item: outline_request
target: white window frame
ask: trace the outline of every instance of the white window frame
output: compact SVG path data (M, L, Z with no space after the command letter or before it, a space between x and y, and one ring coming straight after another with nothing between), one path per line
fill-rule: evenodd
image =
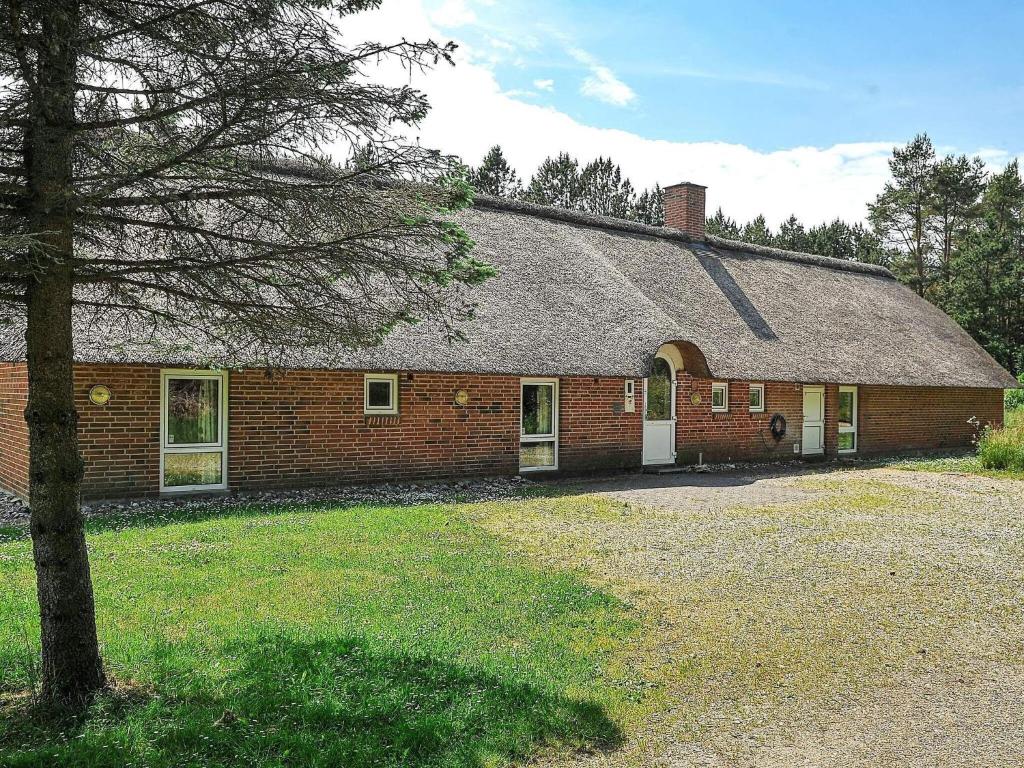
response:
M765 385L762 383L752 383L750 386L750 391L752 392L756 391L760 392L759 404L758 406L750 405L749 410L752 413L764 413L766 408L765 403Z
M729 384L726 382L712 382L711 401L711 411L717 413L724 413L729 411ZM724 404L721 406L715 406L714 401L715 390L722 390L724 393Z
M364 377L364 415L399 415L399 377L397 373L366 373ZM378 406L371 406L369 402L369 395L370 383L388 382L391 387L391 402L387 407Z
M838 426L838 434L853 434L853 448L849 449L836 449L839 454L853 454L857 452L859 447L858 419L859 399L858 386L848 385L839 387L839 393L849 392L853 395L852 426L849 427ZM838 399L837 401L837 412L838 410ZM838 422L838 412L837 414L837 424Z
M228 394L229 380L227 371L179 369L163 369L160 378L160 430L159 491L163 494L175 494L206 491L223 490L228 489ZM168 385L170 380L214 379L219 381L219 410L218 441L211 443L183 445L168 443L166 410ZM165 456L169 454L214 453L221 453L222 482L216 484L181 486L165 486Z
M520 447L524 443L541 443L554 442L554 463L550 466L525 466L520 463L520 473L556 471L559 465L559 415L560 411L559 402L559 378L522 378L520 386ZM553 387L552 393L553 411L552 426L553 430L551 434L535 435L525 435L522 429L524 400L523 391L527 385L549 385Z

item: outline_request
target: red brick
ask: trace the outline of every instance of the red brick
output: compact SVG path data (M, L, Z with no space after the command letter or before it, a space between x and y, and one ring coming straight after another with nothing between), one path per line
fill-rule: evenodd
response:
M520 378L471 374L400 373L400 416L368 417L362 413L363 373L355 371L243 371L229 375L229 486L237 489L481 475L515 474L518 470ZM160 369L152 366L78 365L74 373L81 450L87 466L82 494L88 497L148 496L158 492ZM729 412L711 413L711 381L682 373L677 385L677 449L680 462L728 460L792 458L802 423L802 384L766 382L764 413L749 414L748 382L730 381ZM1002 419L1001 390L861 386L859 390L859 446L861 455L969 446L976 432L968 418L999 425ZM636 380L637 403L634 413L623 412L624 378L564 377L560 379L559 471L569 474L640 466L642 447L643 382ZM25 365L0 365L0 486L25 496L28 489L28 436L23 414L28 394ZM826 385L826 454L835 456L837 385ZM111 387L112 400L102 408L88 402L89 389L100 382ZM768 425L774 413L784 414L789 425L785 438L775 442ZM453 395L461 388L470 393L468 406L456 406ZM693 393L700 394L700 405L691 403Z

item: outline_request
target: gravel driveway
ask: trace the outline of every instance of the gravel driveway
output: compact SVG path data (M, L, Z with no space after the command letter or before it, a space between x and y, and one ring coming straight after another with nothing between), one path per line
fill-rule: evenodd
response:
M1024 482L892 469L807 468L728 473L623 476L570 486L593 501L571 516L551 512L492 522L490 526L552 561L579 567L650 617L656 629L638 654L651 685L664 702L622 751L579 757L580 766L1023 766L1024 752Z

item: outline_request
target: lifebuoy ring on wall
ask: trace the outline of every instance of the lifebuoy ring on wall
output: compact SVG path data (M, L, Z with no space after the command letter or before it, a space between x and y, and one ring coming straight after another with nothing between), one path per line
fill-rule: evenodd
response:
M769 425L770 430L775 440L779 441L785 436L787 429L786 419L784 415L780 413L777 413L772 416Z

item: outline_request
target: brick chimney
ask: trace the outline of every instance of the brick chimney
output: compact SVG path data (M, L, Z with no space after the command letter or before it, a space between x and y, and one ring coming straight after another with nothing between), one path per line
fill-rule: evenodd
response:
M705 236L705 197L706 187L701 185L688 182L684 182L664 188L664 210L665 226L682 230L696 240L703 240Z

